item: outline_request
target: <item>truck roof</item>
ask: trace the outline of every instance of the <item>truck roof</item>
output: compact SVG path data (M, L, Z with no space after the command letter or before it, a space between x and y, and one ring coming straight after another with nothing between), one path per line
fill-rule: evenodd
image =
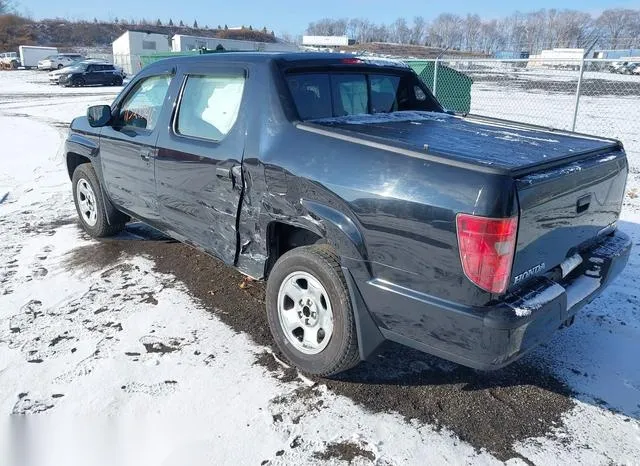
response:
M197 55L170 57L148 65L148 69L152 69L156 63L189 63L208 62L212 61L229 62L261 63L275 60L287 65L292 65L296 64L312 66L333 65L340 65L383 66L401 69L411 69L401 61L383 58L360 56L352 54L321 52L240 52L231 52L209 53Z

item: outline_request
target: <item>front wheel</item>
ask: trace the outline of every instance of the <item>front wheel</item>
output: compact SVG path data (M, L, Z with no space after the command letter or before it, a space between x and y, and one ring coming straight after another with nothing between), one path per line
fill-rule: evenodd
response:
M128 217L112 208L108 203L109 201L104 199L101 187L94 169L90 163L86 163L78 166L75 170L72 177L74 201L81 225L86 232L93 237L97 238L111 236L119 232L123 229ZM109 206L109 211L105 210Z
M85 85L85 81L83 78L79 77L78 78L74 78L72 81L72 86L77 87L81 87Z
M359 363L359 355L354 318L347 286L337 257L331 248L324 244L293 249L282 256L275 264L267 282L266 303L268 321L274 340L287 359L305 373L322 376L330 376L344 371Z

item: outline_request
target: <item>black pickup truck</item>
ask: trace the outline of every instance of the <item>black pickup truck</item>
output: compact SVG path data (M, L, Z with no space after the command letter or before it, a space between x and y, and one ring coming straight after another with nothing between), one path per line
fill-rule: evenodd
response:
M82 228L96 238L116 234L132 216L216 257L254 279L267 279L266 316L277 345L291 362L307 373L332 376L371 356L384 340L391 340L479 370L502 368L552 336L557 329L572 323L577 310L598 295L625 266L632 246L628 237L616 228L625 190L628 165L621 143L613 140L445 111L414 72L400 63L333 54L225 53L163 60L144 68L109 106L97 106L73 121L66 145L66 161Z

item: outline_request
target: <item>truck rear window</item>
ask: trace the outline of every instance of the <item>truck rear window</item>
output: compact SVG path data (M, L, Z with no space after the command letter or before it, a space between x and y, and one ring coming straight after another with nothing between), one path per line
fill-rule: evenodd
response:
M401 75L359 72L302 72L287 74L287 82L301 120L309 120L363 114L388 113L396 111L416 110L425 111L439 111L440 107L415 75L408 73Z

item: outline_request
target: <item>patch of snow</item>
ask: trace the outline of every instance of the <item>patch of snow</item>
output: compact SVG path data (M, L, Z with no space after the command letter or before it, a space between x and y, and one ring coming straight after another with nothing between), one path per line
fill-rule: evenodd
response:
M404 68L410 68L408 64L401 60L379 56L359 55L355 57L368 65L379 66L385 67L392 66Z
M566 290L567 296L567 308L570 309L588 296L595 292L601 286L601 279L598 277L593 277L582 275L574 280Z
M614 154L613 154L598 160L599 163L602 163L610 161L616 159L618 156Z
M562 272L562 277L565 277L583 262L582 257L577 253L572 256L564 260L560 265Z
M494 132L501 135L496 137L496 139L501 139L510 141L521 142L528 142L534 145L539 145L536 143L540 142L559 143L558 139L543 138L525 135L526 131L515 133L517 132L505 131L497 131L489 130L487 131Z
M522 301L518 302L516 306L512 306L516 316L523 317L531 315L533 311L540 309L560 296L565 292L564 288L558 284L554 283L542 291L532 296L526 296Z
M552 169L544 171L533 173L522 178L519 180L525 183L529 184L540 181L550 178L567 175L571 173L581 171L582 167L577 163L573 163L571 164Z
M354 125L369 124L376 124L394 122L398 122L445 121L449 118L454 118L449 114L441 112L413 111L397 111L388 113L363 114L334 117L311 120L310 121L314 123L325 124L350 124Z

